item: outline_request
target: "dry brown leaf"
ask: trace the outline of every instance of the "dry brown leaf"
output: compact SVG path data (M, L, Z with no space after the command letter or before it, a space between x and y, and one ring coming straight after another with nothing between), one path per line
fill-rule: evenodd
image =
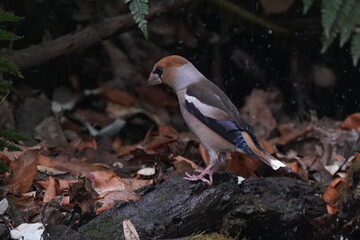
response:
M76 110L74 113L74 117L75 117L81 121L83 121L88 123L91 125L95 125L100 127L104 127L109 125L114 122L114 119L105 114L96 112L88 109L76 109Z
M200 142L199 147L200 154L206 166L208 166L210 163L210 157L207 150L204 147Z
M96 192L100 194L105 192L114 191L121 191L125 190L128 191L132 191L149 184L153 184L153 180L143 180L137 179L121 178L114 173L115 172L102 170L100 171L89 172L88 177L90 179L92 187Z
M257 158L253 158L247 154L242 153L238 152L233 152L235 153L227 153L226 168L229 171L237 175L237 176L241 176L245 178L247 178L256 175L252 172L254 171L260 166L262 165L261 161Z
M323 194L323 199L327 206L328 213L333 214L337 213L339 209L338 210L337 202L339 198L339 191L341 187L346 181L346 179L344 178L336 178L329 184L327 188Z
M245 106L241 110L243 117L248 121L250 125L254 127L254 133L258 136L266 138L269 134L277 125L277 124L272 112L271 106L275 104L277 97L280 94L276 92L268 92L258 89L253 89L249 97L247 97Z
M201 167L196 164L192 161L184 157L180 156L178 156L174 157L175 160L181 162L185 162L185 163L190 165L193 169L202 169Z
M176 141L176 138L167 138L162 136L158 136L150 143L145 146L145 149L148 150L155 150L169 143Z
M355 130L360 131L360 113L354 113L347 117L339 126L340 129L346 130L357 129Z
M79 159L70 157L69 155L64 154L56 157L52 159L53 161L53 167L61 171L69 172L70 173L76 176L82 173L86 173L94 171L101 170L105 169L105 168L101 166L96 166L98 165L89 162L83 161Z
M264 139L260 139L259 141L261 146L262 146L265 151L271 154L272 154L276 151L275 150L272 144L267 141Z
M96 150L97 148L96 140L93 138L89 138L85 140L80 142L76 147L78 150L83 150L85 148L91 148Z
M18 207L23 207L28 206L34 204L34 197L32 196L24 196L22 195L18 197L11 195L9 195L5 198L14 204Z
M129 191L133 191L137 189L147 185L152 184L154 183L153 179L146 180L130 178L122 178L122 180L125 184L125 190Z
M298 173L298 172L300 168L300 167L297 161L292 161L294 162L287 163L287 167L288 167L293 171L291 172L297 173Z
M157 86L151 87L145 86L147 87L140 87L136 89L137 93L139 94L139 98L140 98L142 102L150 103L150 104L155 106L162 107L177 108L178 106L178 101L175 95L172 94L165 90L161 86Z
M115 201L124 201L126 202L131 201L135 201L140 200L140 196L136 195L135 193L124 190L120 191L110 191L104 192L99 195L99 199L96 202L101 204L101 207L96 210L96 214L98 215L99 214L105 210L111 207L115 204Z
M287 132L286 134L282 134L278 140L277 144L280 145L285 145L290 142L291 142L304 135L305 135L310 132L314 131L314 129L313 125L310 125L305 128L301 129L288 130L288 131L285 130L286 126L278 127L283 129L280 131L283 132Z
M294 4L295 0L260 0L260 2L262 6L264 14L268 15L270 14L274 14L286 12L290 7Z
M15 160L11 162L9 169L11 173L10 177L7 181L10 192L16 195L20 195L27 192L32 184L37 172L37 164L38 154L39 150L27 150L22 154Z
M136 229L130 220L124 220L123 223L123 228L125 240L140 240L139 236L136 230Z
M160 125L158 128L159 135L158 133L158 135L162 136L166 136L170 137L177 138L179 134L178 133L176 130L169 125Z
M111 101L120 105L125 106L133 106L135 101L133 97L127 93L119 90L106 88L102 90L102 95L110 101Z
M45 203L49 201L55 197L57 196L57 189L59 188L58 183L53 177L49 176L48 181L48 185L44 195L43 202Z

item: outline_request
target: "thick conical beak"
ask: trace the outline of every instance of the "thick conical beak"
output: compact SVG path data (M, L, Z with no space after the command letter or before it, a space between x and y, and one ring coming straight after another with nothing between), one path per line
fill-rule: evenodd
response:
M157 85L162 83L162 81L158 74L152 72L149 77L147 83L149 86L153 85Z

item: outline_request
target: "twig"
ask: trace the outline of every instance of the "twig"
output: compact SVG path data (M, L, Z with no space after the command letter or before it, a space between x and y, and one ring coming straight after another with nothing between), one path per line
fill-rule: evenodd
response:
M20 69L26 69L38 66L53 59L76 50L85 48L90 46L97 42L109 37L113 34L124 32L131 27L136 25L130 13L112 18L107 18L97 24L88 26L77 32L64 35L55 39L41 44L28 47L27 48L15 51L2 53L2 56L7 58L17 64ZM187 4L201 1L199 0L164 0L150 6L149 13L146 17L149 21L174 9L185 6Z

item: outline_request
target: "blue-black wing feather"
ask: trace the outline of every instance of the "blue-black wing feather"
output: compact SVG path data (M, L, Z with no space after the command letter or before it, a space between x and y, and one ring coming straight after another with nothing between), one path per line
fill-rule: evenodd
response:
M203 123L215 132L221 136L225 139L233 144L238 148L247 153L254 155L254 154L249 148L241 133L242 131L246 131L252 139L255 144L258 148L262 150L262 149L256 138L252 133L250 125L248 125L244 128L240 128L235 122L228 120L219 120L211 118L202 114L198 108L191 102L185 100L186 109L194 116Z

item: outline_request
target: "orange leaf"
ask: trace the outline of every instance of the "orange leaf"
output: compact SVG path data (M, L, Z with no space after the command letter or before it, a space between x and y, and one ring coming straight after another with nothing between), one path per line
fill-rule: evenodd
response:
M125 106L133 106L134 104L134 99L132 96L125 92L114 89L110 89L106 88L102 90L102 95L110 101L111 101L120 105Z
M290 142L295 140L301 136L302 136L308 133L313 131L314 129L315 128L311 125L310 125L305 128L301 129L295 129L291 131L290 131L286 134L282 134L279 139L277 143L279 145L284 145Z
M14 161L12 161L9 168L12 173L8 181L8 187L11 193L16 195L20 195L27 192L32 184L37 172L37 159L39 150L28 150L22 154Z
M328 213L333 214L337 213L338 211L337 203L339 196L339 190L342 185L346 182L346 179L344 178L336 178L331 182L323 194L323 199L327 206Z
M339 126L340 129L346 130L357 129L355 130L360 131L360 113L354 113L347 117Z
M49 182L46 191L44 195L43 202L45 202L45 203L49 201L58 195L56 189L60 187L56 186L58 185L58 183L53 177L49 176Z
M233 153L228 153L227 156L226 164L227 170L237 175L242 177L247 178L254 175L253 171L255 171L262 164L260 160L256 158L253 158L247 154L237 152Z
M124 201L126 202L131 201L135 201L140 200L140 196L136 195L135 193L124 190L120 191L115 191L105 192L101 194L100 194L99 198L100 198L97 202L97 203L101 203L102 206L96 210L96 214L99 214L105 210L111 207L115 204L115 201Z
M199 145L199 150L202 158L206 166L208 166L210 163L210 159L209 155L207 151L201 143Z

